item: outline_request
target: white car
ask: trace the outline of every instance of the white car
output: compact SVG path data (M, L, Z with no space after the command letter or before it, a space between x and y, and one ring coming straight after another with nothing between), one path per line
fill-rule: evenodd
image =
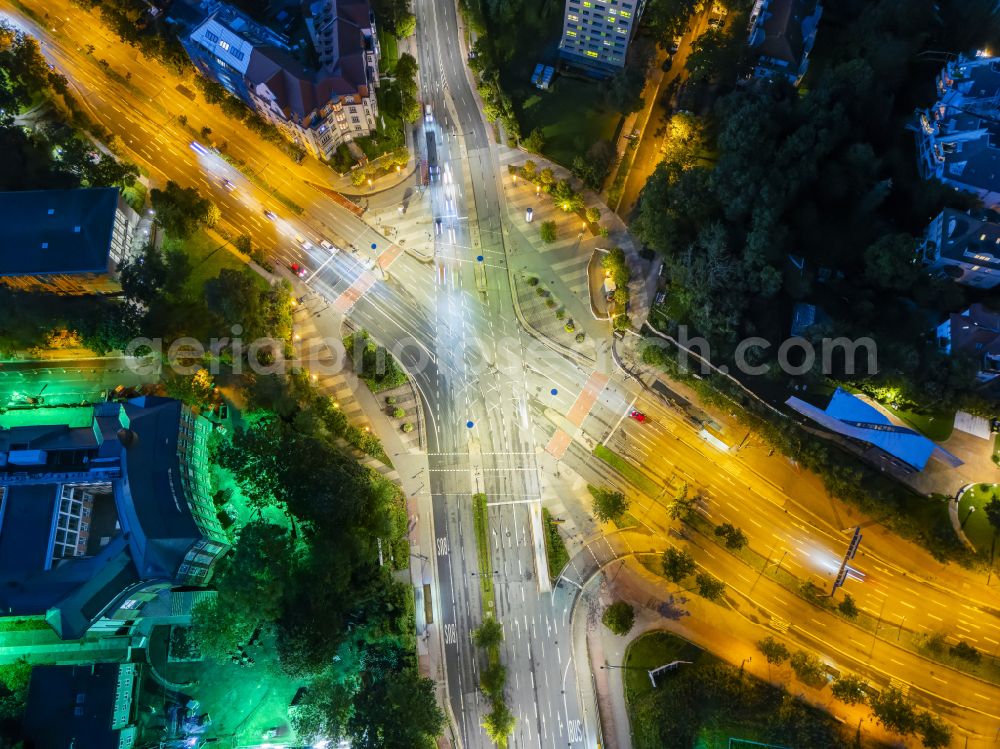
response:
M326 239L320 239L320 246L335 255L339 250L338 248Z
M434 223L435 233L436 236L440 236L442 232L442 220L439 218L437 218Z
M264 213L265 217L272 221L276 221L277 217L273 212L269 210L265 210Z
M432 112L432 108L430 104L425 104L425 123L433 123L434 119Z
M533 207L527 207L525 214L525 219L526 223L531 223L533 220Z

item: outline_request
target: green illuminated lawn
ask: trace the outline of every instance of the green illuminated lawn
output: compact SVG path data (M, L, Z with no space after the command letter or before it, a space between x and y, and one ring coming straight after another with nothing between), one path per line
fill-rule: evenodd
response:
M604 461L642 492L653 499L662 494L663 488L641 470L635 467L624 458L603 445L597 445L594 449L594 455Z
M624 677L626 700L631 701L653 688L646 671L677 660L696 661L702 650L684 639L663 631L653 631L642 635L630 643L626 651L623 665L626 667Z
M229 250L229 246L222 246L222 240L203 231L199 231L184 241L167 237L163 244L164 251L180 248L190 259L192 267L191 273L185 285L185 294L193 298L201 298L204 282L217 276L222 269L227 268L239 270L247 267L240 259ZM261 284L265 283L261 278Z
M584 155L593 143L599 140L612 140L621 118L619 113L606 110L601 104L601 95L598 83L559 76L553 88L548 91L534 91L523 100L521 119L522 132L525 136L537 127L541 128L545 136L544 155L569 168L575 155Z
M959 503L958 514L965 535L980 552L984 551L988 553L992 545L995 531L987 519L984 507L994 497L1000 499L1000 484L977 484L964 493Z

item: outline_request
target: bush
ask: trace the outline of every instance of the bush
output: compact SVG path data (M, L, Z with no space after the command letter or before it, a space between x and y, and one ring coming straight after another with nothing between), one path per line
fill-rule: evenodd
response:
M955 657L965 660L971 663L979 663L981 659L981 655L977 649L964 641L960 641L958 644L950 648L950 654Z
M405 410L401 407L397 407L393 409L392 414L393 418L399 419L403 418L406 414Z
M554 242L557 237L557 230L556 223L550 220L542 223L540 227L540 236L543 242L550 243Z
M585 334L582 332L576 334L575 339L576 343L582 343L585 339Z
M602 623L613 633L620 636L624 636L634 627L635 615L633 608L630 604L624 601L617 601L606 608L602 617Z
M527 284L532 287L534 287L538 286L539 282L539 278L535 277L531 277L527 279Z
M411 433L414 429L414 425L408 422L403 424L401 428L404 433Z
M544 297L547 296L547 292L544 288L540 287L536 287L536 295L540 297Z
M546 307L550 309L555 308L557 304L555 300L550 297L545 299L545 303Z
M396 405L397 401L396 397L394 396L387 396L386 399L386 403L388 406L392 406Z
M556 317L558 320L562 320L566 317L566 313L565 309L561 308L560 309L556 311Z

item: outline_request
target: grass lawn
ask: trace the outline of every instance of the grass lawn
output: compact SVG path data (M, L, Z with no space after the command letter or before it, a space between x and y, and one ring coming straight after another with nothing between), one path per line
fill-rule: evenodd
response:
M381 55L380 62L382 67L381 74L386 75L391 75L395 67L396 62L399 56L397 39L390 31L386 30L385 25L379 25L378 34L379 44L381 48Z
M223 268L240 270L249 267L230 251L229 246L221 246L222 242L219 238L211 236L204 231L198 231L185 241L172 238L164 239L163 250L182 249L190 259L192 267L190 276L185 286L185 295L197 298L202 296L203 285L208 279L215 278ZM263 288L264 281L261 277L260 282Z
M493 582L493 569L490 556L488 525L487 495L480 493L472 495L474 518L474 526L477 544L479 579L483 601L483 615L495 615L495 592Z
M603 445L597 445L594 449L594 455L604 461L636 487L652 499L662 494L663 488L644 472L634 466L622 457Z
M1000 484L976 484L963 494L958 507L959 520L963 523L963 529L966 535L979 551L989 551L992 544L995 530L988 520L984 508L989 501L994 498L1000 499Z
M891 412L930 439L939 443L949 438L954 428L955 411L939 412L926 414L888 408Z
M541 128L545 136L544 156L569 168L575 155L584 155L593 143L599 140L613 140L621 118L620 113L608 110L603 107L598 83L559 76L549 92L535 91L522 100L520 120L525 137L536 127Z
M652 687L647 671L677 660L684 660L698 663L699 656L705 655L701 649L686 640L664 631L653 631L642 635L630 643L626 651L623 665L625 666L624 679L626 700L630 702L636 698L650 691Z
M558 524L553 521L551 513L543 507L542 512L545 531L545 545L549 576L552 581L556 580L563 568L569 562L569 555L563 539L558 530Z

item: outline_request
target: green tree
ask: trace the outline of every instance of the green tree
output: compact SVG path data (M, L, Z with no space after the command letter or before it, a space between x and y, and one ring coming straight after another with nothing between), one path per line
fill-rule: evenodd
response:
M920 712L917 717L916 730L919 734L923 746L929 749L943 749L951 744L952 736L952 729L943 720L929 712Z
M635 617L634 609L628 602L622 601L617 601L606 608L602 616L602 623L613 633L620 636L626 635L633 628Z
M627 66L603 83L603 90L605 101L608 107L625 115L641 110L644 104L642 93L645 84L645 76L644 71L633 66Z
M540 236L543 241L547 243L551 243L555 241L557 237L557 230L555 221L544 221L540 226Z
M217 598L210 598L197 602L192 612L192 635L202 656L220 663L228 663L236 646L248 641L253 631L259 623L252 610L235 610L218 602Z
M849 705L863 704L867 702L866 681L855 675L848 675L836 679L831 686L831 692L835 698Z
M509 736L513 731L516 724L516 718L502 699L495 699L492 703L492 709L484 718L483 727L490 739L500 749L507 749Z
M716 601L722 598L725 592L725 583L708 573L699 573L695 579L697 593L708 600Z
M747 543L747 537L743 531L729 523L724 523L717 526L714 530L715 535L724 539L725 544L727 548L737 550L742 549Z
M420 676L414 668L405 668L401 672L369 674L354 701L354 712L348 720L347 731L351 746L357 749L407 749L433 746L433 738L440 733L445 721L444 716L436 704L433 681Z
M593 488L593 507L594 515L602 522L619 522L624 514L628 511L629 502L623 493L603 488Z
M600 221L601 217L601 212L599 208L595 207L590 207L586 209L586 216L587 220L591 223L596 223Z
M665 576L672 582L677 583L694 573L696 569L696 564L694 558L689 552L671 547L666 550L663 554L661 560Z
M838 604L838 611L846 617L850 619L855 619L859 615L860 611L854 599L850 594L846 594L844 600Z
M164 189L154 188L150 190L150 201L155 212L157 221L169 235L179 238L186 238L195 232L199 225L205 221L209 214L211 203L200 195L196 188L183 188L173 181L168 181Z
M239 234L233 241L234 246L237 250L246 255L250 255L252 250L252 240L249 234Z
M221 211L215 203L210 202L205 213L203 220L203 224L208 227L215 227L221 218Z
M990 524L994 528L994 532L997 533L1000 529L1000 498L993 496L990 500L984 507L985 516Z
M785 644L769 636L757 642L757 647L764 656L769 664L780 664L789 658L790 654L788 649Z
M541 129L536 127L530 133L527 138L520 144L527 150L534 153L540 153L543 151L545 144L545 139L544 134Z
M552 169L548 167L545 167L538 172L538 182L544 189L549 188L556 183L555 175Z
M955 657L965 660L971 663L979 663L981 659L981 655L977 649L969 644L965 641L961 641L950 648L950 654Z
M477 629L473 630L472 636L475 644L479 647L485 650L489 650L498 646L502 642L504 637L503 628L500 622L496 619L492 617L487 617Z
M911 289L922 271L917 261L917 240L910 235L902 234L895 234L881 237L866 249L864 256L866 280L875 287L887 290L905 291Z
M668 516L673 520L679 520L686 522L692 518L695 512L695 499L688 497L684 494L678 494L667 506Z
M506 681L506 668L500 662L491 662L486 668L482 669L480 676L480 687L485 694L490 697L502 699L503 695L503 691Z
M917 713L913 705L899 689L890 687L869 698L869 704L878 722L889 731L903 735L912 734L917 728Z
M529 181L533 181L538 178L537 165L535 161L528 159L525 162L521 169L521 173L524 178Z
M395 26L395 36L399 39L407 38L415 33L417 22L416 16L412 13L407 12L398 16Z
M819 658L805 650L797 650L790 656L790 664L797 677L802 681L808 683L815 683L822 676L823 668L822 663Z

